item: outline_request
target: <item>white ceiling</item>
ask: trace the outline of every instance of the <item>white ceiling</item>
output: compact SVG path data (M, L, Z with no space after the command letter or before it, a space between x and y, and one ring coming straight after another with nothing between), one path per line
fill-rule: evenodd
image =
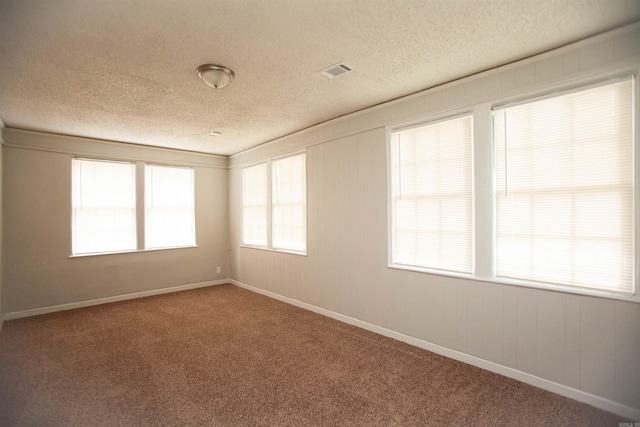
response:
M590 36L640 19L640 0L153 0L0 0L0 117L8 127L228 155L336 117L529 56ZM228 87L214 91L197 78L196 68L204 63L224 64L234 70L237 76ZM315 73L342 60L352 66L355 71L328 82ZM224 133L218 137L206 136L212 129Z

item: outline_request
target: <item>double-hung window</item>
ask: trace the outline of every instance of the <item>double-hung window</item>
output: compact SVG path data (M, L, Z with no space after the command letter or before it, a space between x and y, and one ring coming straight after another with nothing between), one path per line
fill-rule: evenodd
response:
M495 277L628 293L633 293L634 273L634 175L633 82L628 78L576 91L501 107L494 110L495 188Z
M305 154L301 154L272 161L272 190L271 194L272 210L272 244L273 248L304 252L306 248L306 187Z
M264 246L268 246L268 179L267 162L249 167L243 168L243 243L247 245Z
M73 222L72 249L74 254L82 254L136 250L136 196L135 173L136 167L134 163L80 159L72 159L72 177Z
M467 274L473 272L472 163L472 116L468 114L443 120L395 130L391 134L391 265L402 268L436 270Z
M173 167L153 165L145 165L145 204L146 210L145 225L146 229L145 236L145 248L155 248L189 246L195 246L194 180L194 170L191 168Z
M254 246L306 254L306 158L304 153L289 156L242 168L243 186L243 245Z

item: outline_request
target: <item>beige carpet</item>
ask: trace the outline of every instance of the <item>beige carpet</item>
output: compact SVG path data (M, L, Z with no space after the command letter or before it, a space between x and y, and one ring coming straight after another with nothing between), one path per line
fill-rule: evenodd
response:
M617 426L623 419L592 407L456 361L309 312L230 285L224 285L5 322L0 338L0 425L5 426L254 426L258 425L317 426L466 426Z

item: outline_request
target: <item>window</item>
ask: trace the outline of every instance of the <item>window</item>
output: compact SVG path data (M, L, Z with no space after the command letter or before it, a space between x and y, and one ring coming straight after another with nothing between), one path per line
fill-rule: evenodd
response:
M298 251L304 251L306 247L306 188L305 155L303 154L272 161L272 244L274 248Z
M291 156L272 160L243 168L243 245L258 246L273 249L302 253L306 253L306 155L302 153Z
M391 264L402 267L430 269L461 273L472 273L473 267L472 170L472 115L467 115L393 131L391 137Z
M268 246L267 230L268 194L268 185L267 164L263 163L254 166L243 168L243 243L247 245Z
M146 231L145 236L146 248L159 248L195 245L194 181L194 170L190 168L172 167L152 165L145 165L145 200L146 214L145 223Z
M599 289L632 294L634 279L634 186L633 88L631 78L569 93L494 109L495 189L495 273L497 277Z
M195 228L194 168L147 165L141 162L137 163L74 158L72 162L72 255L95 254L175 247L196 246ZM138 218L135 205L142 206L144 201L145 216ZM137 194L136 187L145 190ZM137 239L144 234L144 241ZM140 182L136 183L136 177L140 177Z
M487 103L472 106L473 113L417 125L392 129L389 135L390 211L390 267L450 275L465 275L474 279L619 298L634 296L637 301L639 202L637 137L635 133L635 79L629 76L491 107ZM471 138L477 131L478 141Z
M80 159L72 159L72 174L73 178L72 187L73 210L72 227L72 248L73 254L82 254L136 250L136 213L135 164L129 163Z

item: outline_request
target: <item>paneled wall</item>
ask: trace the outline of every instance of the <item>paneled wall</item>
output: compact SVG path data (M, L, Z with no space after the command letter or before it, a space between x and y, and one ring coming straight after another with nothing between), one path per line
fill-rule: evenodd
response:
M4 166L4 238L3 301L5 314L107 298L142 292L148 292L182 286L206 284L228 278L228 182L227 159L222 157L39 133L5 128ZM72 212L71 189L71 164L73 156L84 156L117 160L137 161L193 167L195 171L195 191L196 247L156 250L104 255L71 257L71 224ZM221 266L221 273L216 272L216 266Z
M597 405L640 420L640 303L412 272L388 268L388 229L387 126L511 99L626 72L635 72L640 62L640 25L635 25L485 73L431 89L395 102L337 119L232 157L230 164L230 275L235 282L397 333L462 356L464 360L480 360L486 366L495 364L498 371L545 380L545 384L558 384L564 392L573 390L586 401L594 394ZM308 256L301 256L241 247L242 183L241 165L297 150L307 146L308 202ZM475 134L479 148L491 143L491 130L481 129Z

